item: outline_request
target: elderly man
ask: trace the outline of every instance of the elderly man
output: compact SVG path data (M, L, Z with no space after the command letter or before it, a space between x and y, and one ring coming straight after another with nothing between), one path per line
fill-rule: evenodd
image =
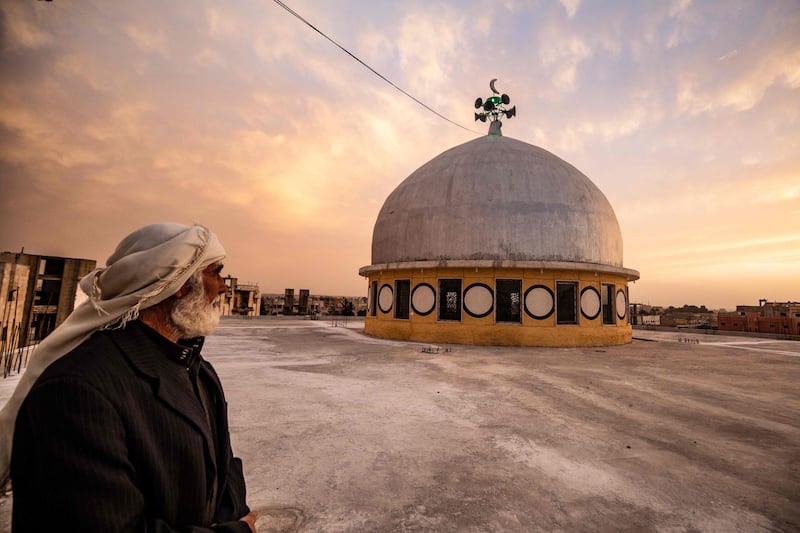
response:
M241 461L233 456L230 445L226 404L218 376L200 354L204 335L212 333L219 321L218 299L226 289L220 273L225 252L214 234L204 227L166 223L146 226L126 237L107 261L107 267L95 270L81 281L81 288L89 297L64 323L38 346L23 377L0 416L0 480L10 471L14 490L12 522L13 532L42 531L116 532L129 531L255 532L255 514L247 507Z

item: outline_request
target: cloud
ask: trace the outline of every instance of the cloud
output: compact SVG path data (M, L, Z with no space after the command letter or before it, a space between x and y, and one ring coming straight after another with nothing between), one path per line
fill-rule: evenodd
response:
M580 0L558 0L564 8L567 14L568 18L573 18L577 12L580 5Z
M555 147L566 153L575 153L583 150L588 146L594 146L627 137L633 134L645 125L656 118L649 110L643 107L634 105L627 109L622 113L616 113L612 116L600 117L592 121L586 120L573 125L569 125L561 130L556 138L552 141Z
M166 40L163 32L159 30L155 30L151 28L132 26L127 26L125 32L142 50L149 51L166 52L165 48Z
M543 67L549 74L550 81L559 93L572 92L576 89L578 69L581 63L588 59L591 55L591 50L582 39L576 36L563 36L558 39L554 38L558 30L552 27L547 29L545 33L540 40L539 58Z
M4 37L3 47L7 50L36 49L47 47L53 45L55 41L54 36L42 27L41 22L42 18L47 16L46 6L37 6L20 2L6 2L0 8L0 13L2 17Z
M464 14L454 9L437 6L427 10L423 13L411 12L404 17L398 36L398 49L400 65L403 69L415 75L407 77L410 81L409 88L419 94L434 94L449 83L455 65L460 64L459 57L460 45L464 40L463 34L465 22Z
M717 264L721 258L736 259L747 258L744 262L751 262L757 257L773 262L797 262L800 258L800 233L795 232L784 235L770 236L756 236L752 238L734 241L710 241L691 243L697 240L689 236L689 242L681 247L674 247L649 254L660 262L665 261L664 267L670 267L679 264L700 264L704 265Z
M790 88L794 89L800 86L800 52L788 57L768 59L722 84L708 85L707 76L694 73L685 75L680 81L677 102L679 112L693 114L712 112L725 107L729 107L737 111L747 111L757 105L764 97L768 89L776 84L784 84Z
M729 59L731 59L735 57L739 54L739 50L738 49L734 49L729 52L727 52L723 55L719 57L719 61L725 61Z
M689 114L712 113L728 108L741 112L752 109L762 101L769 90L776 87L800 88L800 50L797 46L797 24L800 18L797 12L784 13L778 8L783 4L775 4L745 23L744 17L754 16L743 9L735 9L728 13L718 13L723 22L734 27L746 24L749 40L730 38L726 41L733 43L715 56L713 52L703 54L705 61L684 62L681 71L677 73L677 107L680 112ZM768 48L771 52L763 53Z
M242 26L238 19L228 12L224 12L216 7L207 7L205 11L208 28L208 33L213 37L225 37L234 35L240 31Z
M693 0L673 0L670 5L669 12L670 16L674 17L684 12L693 4Z

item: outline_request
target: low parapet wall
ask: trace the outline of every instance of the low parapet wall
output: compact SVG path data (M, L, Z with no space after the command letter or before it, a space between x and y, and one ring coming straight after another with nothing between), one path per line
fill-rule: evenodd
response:
M693 333L707 335L734 336L741 337L761 338L777 340L785 340L800 341L800 336L796 335L779 334L752 332L746 332L708 329L702 328L670 327L639 325L634 325L633 330L642 330L672 332Z

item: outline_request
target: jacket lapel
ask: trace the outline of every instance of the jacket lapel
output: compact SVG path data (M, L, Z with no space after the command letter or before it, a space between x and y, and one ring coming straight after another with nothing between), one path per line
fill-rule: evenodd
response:
M207 461L216 469L216 459L209 451L215 448L211 445L213 440L206 416L201 405L192 392L188 392L189 383L184 384L177 380L168 378L177 372L187 372L182 368L168 360L166 355L162 353L157 345L141 330L141 326L135 323L129 323L124 331L111 335L112 341L118 346L135 370L152 383L155 397L164 405L188 421L195 430L202 435L205 442L205 452Z
M217 375L213 368L207 361L203 360L201 363L200 373L213 383L216 390L220 392L220 396L217 398L213 407L215 410L215 417L218 429L221 434L219 436L219 445L223 449L217 449L218 466L219 476L223 483L227 478L228 468L228 464L230 460L230 451L227 412L227 404L222 392L221 384Z

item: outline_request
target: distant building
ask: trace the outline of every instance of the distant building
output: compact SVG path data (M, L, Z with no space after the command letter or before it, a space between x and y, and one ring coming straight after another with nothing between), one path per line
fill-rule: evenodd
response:
M300 289L299 295L298 312L299 314L304 315L308 314L309 310L309 289Z
M688 309L685 305L683 308L675 308L671 307L662 311L660 317L660 325L666 327L678 327L708 329L714 329L717 327L716 316L714 312L703 307L699 308Z
M284 296L265 294L261 298L261 315L275 316L283 314L284 304Z
M79 280L93 270L97 264L94 260L27 254L23 253L3 252L0 256L0 292L2 304L0 308L0 353L15 349L43 339L64 321L74 308L78 291Z
M768 302L762 299L759 306L737 306L736 312L720 312L718 318L718 329L724 331L734 331L760 333L769 333L781 335L800 335L800 302Z
M295 297L295 290L286 288L283 296L275 294L266 294L261 296L261 314L273 316L279 315L290 316L298 315L314 317L320 315L340 315L345 311L346 302L348 302L354 314L366 315L367 297L330 296L326 295L312 295L308 289L299 289L299 297Z
M319 302L311 295L309 289L299 289L299 299L295 297L295 292L293 288L286 288L282 297L278 295L270 294L263 295L261 299L261 315L275 316L277 315L292 316L296 315L305 316L309 315L313 316L320 313Z
M251 316L257 316L260 312L260 294L258 284L248 282L240 283L237 278L227 276L224 278L227 289L222 302L222 315Z
M320 296L314 296L314 300L318 303L319 314L326 315L341 315L345 313L347 307L350 308L353 315L357 315L360 310L362 314L366 314L367 301L367 297L357 297L335 296L322 295Z
M640 315L635 317L635 325L640 325L657 326L661 325L661 315Z
M636 303L631 303L629 313L632 325L661 326L661 315L662 309L659 307Z
M294 289L286 288L284 294L284 300L283 315L292 315L296 314L295 308L294 293Z

